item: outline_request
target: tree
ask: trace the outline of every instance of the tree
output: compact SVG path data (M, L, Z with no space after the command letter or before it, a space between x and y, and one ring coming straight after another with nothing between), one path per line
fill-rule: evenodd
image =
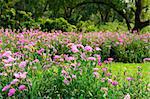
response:
M137 31L139 31L145 27L149 25L150 25L150 19L149 19L145 21L141 21L141 17L140 19L142 11L142 10L147 9L145 13L147 13L148 10L150 10L150 6L149 5L143 6L145 2L145 4L150 4L148 0L130 0L130 2L128 3L122 1L124 0L91 0L89 1L84 1L80 3L79 3L71 8L71 10L72 12L74 8L75 9L84 5L95 4L103 5L107 6L111 8L121 16L125 21L127 25L128 29L128 30L132 30L132 32L136 30ZM130 20L130 19L128 15L129 10L131 10L134 14L133 14L134 16L134 20ZM128 7L128 4L129 6L131 2L134 3L135 3L134 5L134 9L132 6L130 9ZM134 27L132 28L130 24L130 23L134 23Z
M148 7L149 6L143 7L142 5L142 1L145 1L143 0L135 0L135 4L136 10L134 12L135 17L134 24L134 29L133 27L132 32L136 30L137 31L139 31L143 28L149 25L150 25L150 19L145 21L141 21L141 17L140 19L142 11L142 10Z

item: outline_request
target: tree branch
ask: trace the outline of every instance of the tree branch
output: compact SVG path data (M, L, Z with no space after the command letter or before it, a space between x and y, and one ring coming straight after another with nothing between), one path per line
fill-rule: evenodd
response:
M150 20L146 20L148 21L141 22L141 29L149 25L150 25Z
M45 8L44 6L43 11L44 12L45 12L47 8L47 7L49 4L48 5L48 0L46 2Z
M115 11L122 17L125 19L128 29L129 31L131 29L130 22L127 16L125 15L127 14L123 14L125 13L121 10L118 10L113 3L108 3L101 1L91 1L87 2L84 2L80 3L70 9L74 9L84 5L91 4L102 4L107 6L111 8Z

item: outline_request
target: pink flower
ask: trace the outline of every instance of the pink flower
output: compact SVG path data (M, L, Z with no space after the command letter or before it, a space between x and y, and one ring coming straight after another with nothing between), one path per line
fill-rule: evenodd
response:
M70 66L74 68L78 65L74 63L73 62Z
M63 80L64 84L69 85L69 81L66 79Z
M119 45L119 42L116 42L116 46Z
M102 66L102 64L99 60L98 62L98 65L101 66Z
M22 91L26 89L26 86L24 85L20 85L19 88L20 91Z
M36 59L32 62L36 63L34 62L40 62L38 61L40 60Z
M22 72L24 73L20 73L20 78L21 78L25 79L27 74L27 72Z
M65 60L62 58L61 57L59 61L63 62Z
M128 82L129 81L132 81L134 79L130 77L127 77Z
M93 74L95 78L99 78L99 73L97 72L93 72Z
M42 51L43 53L45 49L43 48L42 48L36 52L41 55L42 53Z
M8 96L11 96L15 94L16 90L13 88L9 90Z
M40 50L41 52L45 52L43 51L46 49L42 48Z
M96 61L96 58L94 57L88 57L88 60L95 61Z
M112 79L108 79L108 83L112 83Z
M19 80L18 79L14 79L10 84L16 84Z
M105 72L107 71L107 68L102 68L102 71Z
M15 78L20 78L20 74L18 73L14 73Z
M150 62L150 58L145 58L144 57L143 62Z
M77 44L77 48L81 48L84 49L84 46L81 44Z
M57 55L56 55L52 58L57 59L61 58L61 56Z
M95 51L100 51L102 50L98 47L94 48L97 50Z
M20 73L14 73L15 78L20 78L25 79L27 74L27 72L22 72L24 73L18 72Z
M121 43L123 43L123 39L122 38L118 38L118 41Z
M6 63L9 63L15 61L15 59L10 56L9 55L8 59L3 60L5 64Z
M69 74L64 70L61 71L61 72L63 76L67 76Z
M74 45L71 47L71 51L74 53L76 53L80 51L78 50L76 45Z
M125 95L124 99L130 99L130 94L128 93L129 94Z
M5 91L10 88L10 85L7 85L3 87L2 91Z
M92 52L93 48L92 50L92 47L88 46L84 46L86 47L84 48L86 52L87 51Z
M107 73L106 76L111 76L111 73Z
M16 60L12 57L8 57L8 61L11 62L15 61Z
M75 58L71 56L70 57L66 57L65 59L66 61L70 61L75 60Z
M76 75L72 75L72 78L75 79L77 78Z
M37 51L38 54L41 55L42 55L41 51Z
M86 56L85 53L81 53L81 58L84 60L86 60Z
M110 62L106 60L105 59L104 63L107 64Z
M83 37L83 35L81 33L79 36L79 41L81 41Z
M108 58L108 61L113 61L113 58Z
M2 42L2 40L0 40L0 45Z
M27 64L27 62L26 61L22 61L19 65L20 68L25 68Z
M10 57L12 55L11 51L6 51L5 54L4 52L2 56L5 57Z
M101 82L105 82L105 78L103 78L102 77Z
M97 58L100 63L101 61L101 56L99 55L97 55Z
M112 84L113 86L117 86L118 84L118 82L117 81L113 81Z
M27 49L30 50L30 46L26 45L23 47Z
M6 64L3 66L8 67L12 66L12 64Z
M97 68L93 68L94 72L96 72L100 69Z
M0 60L2 58L2 54L0 52ZM1 47L0 49L1 51Z

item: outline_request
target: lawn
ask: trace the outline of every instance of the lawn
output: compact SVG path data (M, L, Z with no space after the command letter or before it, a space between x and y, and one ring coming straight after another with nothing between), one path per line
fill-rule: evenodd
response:
M133 75L137 72L137 68L138 66L142 67L142 70L143 78L149 81L150 81L150 75L149 77L150 73L150 63L146 62L148 63L123 63L115 62L117 63L113 62L111 65L112 69L112 73L114 74L118 74L116 73L121 72L121 73L123 77L123 73L126 69L128 72L128 74Z

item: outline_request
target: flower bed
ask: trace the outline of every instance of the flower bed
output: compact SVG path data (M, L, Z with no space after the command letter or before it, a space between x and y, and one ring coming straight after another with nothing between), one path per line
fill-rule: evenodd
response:
M137 35L126 34L112 33L86 33L88 34L80 33L63 33L59 32L51 33L42 32L37 30L24 31L20 33L9 30L0 30L0 62L1 60L0 67L0 97L3 98L9 97L13 97L28 98L26 97L35 98L41 97L46 98L57 98L94 98L122 98L129 99L129 97L136 98L148 98L149 86L148 80L143 80L142 72L142 68L138 65L136 74L129 74L127 69L123 72L116 71L119 73L117 75L113 74L111 65L112 61L116 61L135 62L141 61L143 57L144 58L149 57L148 49L149 45L149 34ZM120 76L121 73L125 76Z

